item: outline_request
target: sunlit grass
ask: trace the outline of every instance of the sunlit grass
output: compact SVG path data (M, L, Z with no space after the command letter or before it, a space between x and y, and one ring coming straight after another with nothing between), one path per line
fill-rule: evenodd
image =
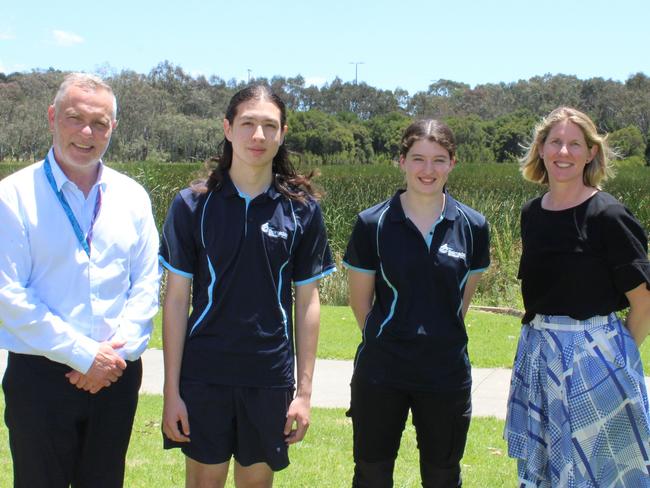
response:
M274 487L282 488L327 488L350 487L353 469L352 452L352 426L343 409L330 409L314 408L312 412L311 427L304 441L290 449L291 466L276 475ZM175 488L184 486L184 457L179 450L163 451L160 429L162 396L141 395L127 458L125 488ZM516 479L515 463L507 457L505 443L501 438L504 422L491 418L472 419L465 456L462 462L464 486L471 488L500 487L514 486ZM419 487L418 453L416 445L414 428L409 421L405 430L395 471L395 487ZM9 453L6 427L2 424L0 428L0 487L12 486L13 479L11 458ZM3 398L0 394L0 410L4 409ZM231 475L227 487L234 487Z

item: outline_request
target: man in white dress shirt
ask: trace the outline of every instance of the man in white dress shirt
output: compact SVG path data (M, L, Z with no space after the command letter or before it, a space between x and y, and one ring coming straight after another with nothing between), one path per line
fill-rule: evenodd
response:
M116 124L116 99L110 87L97 77L78 73L66 76L47 112L54 143L44 160L20 170L0 182L0 347L10 350L3 385L6 418L16 487L122 487L124 466L142 375L140 356L147 346L158 305L159 278L158 239L148 195L137 182L103 165L101 160Z

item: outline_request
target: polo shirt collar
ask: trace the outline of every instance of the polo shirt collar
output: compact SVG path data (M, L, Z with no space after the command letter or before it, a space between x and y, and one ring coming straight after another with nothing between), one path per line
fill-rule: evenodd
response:
M218 189L219 193L220 193L225 197L239 196L239 191L235 186L230 177L228 172L223 174L223 178L221 184Z
M390 204L389 214L391 221L399 222L400 221L405 221L407 218L401 203L400 195L406 191L403 189L399 189L391 199ZM452 221L458 217L458 213L456 201L445 188L444 192L445 196L445 205L442 216L445 219Z
M228 172L226 172L223 177L222 184L220 190L224 197L241 196L243 197L243 195L233 182ZM277 175L273 174L273 181L265 191L260 195L267 195L271 199L275 199L281 196L281 194L276 187L275 179Z
M445 208L443 214L443 218L453 221L458 217L458 213L457 202L445 189L445 194L446 198L445 203Z
M396 222L403 221L407 220L405 213L400 200L400 195L407 190L400 189L392 196L390 203L389 214L390 220Z
M76 188L76 186L64 173L55 157L53 147L51 147L47 155L55 182L56 183L57 191L60 191L66 183ZM99 170L97 179L93 186L101 186L102 191L105 191L107 182L105 177L104 164L100 159L99 164Z

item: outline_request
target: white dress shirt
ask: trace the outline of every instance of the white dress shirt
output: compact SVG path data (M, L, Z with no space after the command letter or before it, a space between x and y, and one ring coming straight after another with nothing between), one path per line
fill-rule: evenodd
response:
M158 235L152 214L150 199L145 190L133 180L101 164L98 179L87 197L63 174L50 149L48 156L57 188L62 191L84 234L88 233L95 208L97 192L101 189L101 206L93 227L90 257L83 248L58 198L46 177L42 161L22 169L0 181L0 347L13 352L40 355L84 373L91 367L101 341L122 340L127 344L116 351L126 360L134 360L140 357L147 345L152 329L152 319L157 312L160 272L158 261Z

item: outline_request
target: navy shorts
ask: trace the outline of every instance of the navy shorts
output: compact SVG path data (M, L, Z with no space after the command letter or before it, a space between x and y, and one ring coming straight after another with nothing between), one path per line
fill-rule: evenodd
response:
M262 388L216 385L185 381L181 380L180 393L186 405L190 427L190 443L174 442L164 436L164 449L180 447L187 457L204 464L219 464L230 460L233 456L240 465L247 466L261 462L267 463L274 472L286 468L289 464L288 447L285 441L284 429L288 408L293 398L293 388Z

